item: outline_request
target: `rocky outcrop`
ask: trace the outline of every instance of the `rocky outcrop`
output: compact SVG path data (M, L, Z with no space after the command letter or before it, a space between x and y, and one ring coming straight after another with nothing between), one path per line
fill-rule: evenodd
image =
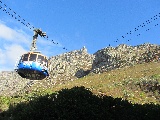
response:
M116 47L109 47L102 49L98 51L92 55L92 54L87 53L87 50L84 46L81 50L77 50L70 52L66 53L50 58L50 62L49 66L50 76L52 78L58 78L58 77L67 79L72 77L74 76L79 78L84 76L90 72L95 73L101 73L110 70L127 66L129 66L141 63L155 61L159 61L160 57L160 47L159 45L149 44L144 44L136 46L129 46L125 44L122 44Z
M31 80L24 79L20 77L17 73L12 71L13 72L7 71L2 71L4 72L0 72L0 95L4 95L8 96L6 95L11 95L21 90L28 85L29 85L30 81Z
M159 61L160 55L160 47L159 45L149 44L144 44L136 46L129 46L125 44L122 44L117 47L109 47L102 49L98 51L94 54L95 56L95 60L94 58L91 72L96 73L100 73L117 68L121 68L127 66L129 66L141 63L155 61Z
M61 81L66 80L71 80L75 79L75 77L79 78L85 76L92 67L94 57L95 56L88 53L86 48L84 46L82 49L73 51L56 56L51 57L49 60L49 70L50 78L56 78L54 79L60 78Z

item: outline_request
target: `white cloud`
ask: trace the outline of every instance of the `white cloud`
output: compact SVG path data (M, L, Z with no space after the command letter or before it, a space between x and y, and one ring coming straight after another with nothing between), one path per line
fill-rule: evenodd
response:
M2 49L0 49L0 65L5 63L5 54L4 54Z
M31 38L27 33L20 29L14 29L10 27L5 25L4 22L0 21L0 42L1 40L0 49L0 71L11 70L13 70L18 57L27 52L26 47L27 49L29 45L30 47Z
M17 44L13 44L9 46L5 46L6 51L6 55L8 59L15 61L17 58L18 57L27 52L27 50L26 50L21 46Z
M6 40L4 41L9 41L13 42L22 43L28 44L29 43L29 39L30 39L29 35L28 35L24 32L21 30L19 30L13 29L7 26L1 22L0 23L0 38Z
M13 70L15 66L15 64L18 59L17 58L21 56L23 54L27 52L27 50L25 50L21 45L15 44L11 44L13 45L4 46L4 47L3 51L1 48L0 51L0 64L1 68L0 66L0 71L11 70Z

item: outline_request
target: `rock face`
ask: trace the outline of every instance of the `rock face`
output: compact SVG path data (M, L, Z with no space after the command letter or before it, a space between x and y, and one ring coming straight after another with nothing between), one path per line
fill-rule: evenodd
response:
M127 66L129 66L141 63L155 61L159 61L160 57L160 46L158 45L148 44L144 44L136 46L130 46L123 44L122 44L117 47L113 48L114 47L108 47L98 51L94 54L95 56L95 60L94 58L91 72L96 73L100 73L117 68L121 68Z
M49 78L45 79L43 83L45 87L51 86L56 84L60 84L66 81L70 81L83 77L88 74L91 73L102 73L112 69L121 68L127 66L129 66L146 62L155 61L160 61L160 46L158 45L148 44L144 44L136 46L130 46L123 44L116 47L109 47L102 49L98 51L94 54L90 54L88 53L86 48L84 46L82 49L73 51L59 55L49 58ZM37 81L31 81L26 79L22 79L17 73L13 72L0 72L0 95L9 94L13 94L28 87L32 84L36 83ZM42 82L38 80L39 84L42 84Z
M62 80L73 80L73 78L77 77L79 78L85 76L92 67L94 57L95 56L87 53L87 50L84 46L82 49L73 51L71 52L66 53L56 56L50 58L49 61L49 70L50 78L60 78L62 82Z
M6 71L2 71L4 72L0 72L0 95L4 95L8 96L6 95L11 95L21 90L30 83L30 80L24 79L21 78L17 73L12 71L13 72Z

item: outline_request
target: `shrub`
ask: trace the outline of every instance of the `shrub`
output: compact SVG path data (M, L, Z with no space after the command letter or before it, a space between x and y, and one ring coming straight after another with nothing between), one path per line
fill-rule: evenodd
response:
M10 118L14 120L49 120L53 119L58 120L108 120L142 120L140 119L148 120L152 119L157 120L160 118L160 114L159 113L160 109L160 105L148 104L141 105L137 104L132 104L127 101L128 100L123 100L120 98L115 98L107 96L97 96L92 94L92 92L86 89L82 86L83 87L74 87L70 89L63 89L55 93L48 95L40 96L28 102L21 103L15 106L10 106L9 110L0 114L0 118Z

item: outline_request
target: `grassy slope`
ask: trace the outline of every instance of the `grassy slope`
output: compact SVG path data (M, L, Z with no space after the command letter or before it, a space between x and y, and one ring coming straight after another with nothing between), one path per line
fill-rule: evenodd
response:
M140 78L146 78L151 77L157 79L160 83L160 62L158 63L147 63L141 64L134 66L118 69L106 72L106 73L99 74L89 75L83 78L75 80L75 81L66 82L65 84L54 86L49 90L54 91L58 91L62 89L63 88L71 88L75 86L83 86L87 88L93 92L95 94L103 94L108 96L119 97L130 100L130 101L134 103L138 103L142 104L145 103L152 102L160 104L160 101L155 99L155 97L154 96L148 97L148 95L144 92L139 89L139 87L132 86L135 84L135 83L140 81ZM39 86L35 84L36 85L32 87L34 88L39 88ZM129 83L133 83L134 84L129 84Z
M151 93L145 93L144 91L140 90L140 88L135 86L135 83L140 81L140 78L147 77L151 77L158 80L160 83L160 62L158 63L149 63L141 64L134 66L118 69L106 72L107 73L99 74L91 74L83 78L78 79L74 81L67 82L64 84L53 86L51 88L45 89L40 87L40 84L36 84L32 86L32 92L24 95L23 96L13 97L1 97L0 100L0 109L3 110L7 109L7 108L11 102L11 104L16 103L23 101L27 101L38 94L41 95L39 94L53 93L62 89L63 88L71 88L75 86L83 86L87 88L95 94L101 94L114 97L114 98L119 97L126 99L132 102L133 103L137 103L141 104L153 102L153 103L160 104L160 100L155 98L155 96L151 95L149 94Z

